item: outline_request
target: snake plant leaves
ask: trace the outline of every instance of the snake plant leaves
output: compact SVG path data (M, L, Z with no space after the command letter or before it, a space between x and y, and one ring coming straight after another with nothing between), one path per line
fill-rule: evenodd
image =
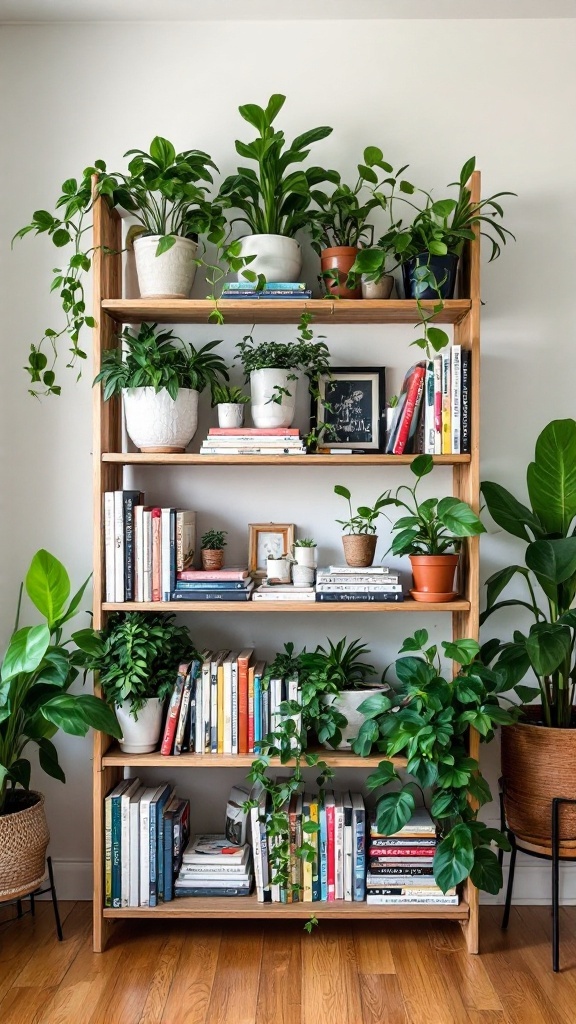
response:
M554 420L546 426L537 439L535 451L535 460L529 466L527 472L527 484L532 507L548 534L566 535L576 514L576 422L572 419Z

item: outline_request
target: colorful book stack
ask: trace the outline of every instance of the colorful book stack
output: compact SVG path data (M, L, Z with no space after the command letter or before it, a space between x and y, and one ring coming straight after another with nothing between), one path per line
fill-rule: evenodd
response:
M378 833L376 824L372 821L370 830L369 867L367 878L367 903L388 905L423 904L457 905L460 900L455 889L449 889L445 894L435 882L433 872L433 861L437 846L436 829L431 817L424 808L419 808L404 828L389 836Z
M249 845L231 845L226 836L218 834L208 834L193 836L183 854L182 865L174 885L175 897L212 897L249 896L254 880L251 849Z
M174 899L174 882L180 869L182 854L189 838L190 801L179 798L171 784L147 786L135 778L122 780L106 797L104 809L105 829L104 843L105 859L105 906L114 908L146 906L155 906L159 903Z
M319 794L294 794L281 810L285 820L285 828L280 835L271 836L269 832L270 810L266 800L267 795L260 784L255 784L249 797L254 804L250 811L250 832L253 851L257 898L259 902L307 902L343 900L348 901L363 901L365 897L365 834L366 822L363 796L355 793L326 791ZM275 844L289 843L290 855L288 879L278 876ZM296 852L304 841L313 848L313 860L302 859ZM309 822L319 826L318 830L309 832L305 827Z
M306 449L300 437L299 430L295 428L211 428L207 437L204 441L200 450L200 454L213 455L299 455L306 454Z
M260 299L306 299L311 298L312 292L304 282L267 282L262 289L257 289L256 284L246 280L242 281L230 282L224 286L221 299L249 299L253 300Z
M262 601L281 602L292 601L304 603L314 603L316 600L315 588L313 585L309 586L295 586L292 584L270 584L265 580L261 585L254 590L252 597L252 601Z
M391 572L385 567L368 567L359 569L348 566L330 566L317 569L316 600L322 602L397 602L404 601L399 575Z
M425 453L434 455L470 453L471 447L470 425L471 421L470 397L471 393L471 351L455 344L430 360L421 362L410 368L405 376L388 439L386 450L389 454Z
M188 569L176 573L176 584L170 595L170 599L174 601L245 601L250 599L254 584L249 574L248 567L230 567L216 571Z
M181 509L144 506L144 495L136 490L105 492L104 499L105 582L106 601L117 603L128 601L147 602L169 600L176 586L177 574L189 568L194 558L196 543L196 512Z

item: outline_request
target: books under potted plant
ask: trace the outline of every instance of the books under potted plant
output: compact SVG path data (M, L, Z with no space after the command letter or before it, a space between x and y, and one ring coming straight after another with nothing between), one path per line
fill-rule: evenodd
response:
M19 627L21 588L15 627L2 662L0 677L0 898L16 898L36 889L45 875L45 858L49 835L42 793L30 788L31 766L26 750L29 744L37 745L40 768L53 778L66 782L65 774L59 763L57 749L52 740L58 728L71 735L85 736L91 726L116 737L121 734L115 716L103 701L92 695L74 693L70 689L96 640L94 632L88 628L73 633L69 640L63 640L64 627L76 614L88 582L70 599L70 579L62 563L47 551L41 549L33 556L24 584L28 596L45 621L39 625Z
M351 501L351 492L344 485L335 485L334 492L348 501L349 509L349 518L345 520L335 520L342 526L345 533L342 540L346 564L353 567L367 567L373 564L377 541L376 528L375 523L385 503L382 496L378 498L374 506L360 506L353 512Z
M384 692L384 688L373 681L376 674L375 667L361 660L371 652L359 638L348 643L345 637L335 643L328 639L326 648L321 645L317 645L315 652L303 652L301 656L302 663L307 673L307 682L316 687L318 692L323 692L322 703L333 707L346 721L347 725L341 724L341 738L336 745L337 749L350 749L351 741L357 736L365 717L359 710L362 703L366 700L367 692ZM322 742L324 746L334 746L325 738Z
M171 330L157 331L157 324L142 323L136 335L127 327L120 336L124 346L107 350L103 353L101 369L94 382L103 384L103 395L105 402L116 395L122 395L128 435L137 448L145 452L183 452L193 437L197 429L199 395L208 387L214 388L222 378L229 379L224 359L213 351L220 341L209 342L197 350L176 337Z
M240 387L221 384L216 384L212 390L212 406L217 408L218 420L219 427L231 429L242 426L244 421L244 407L251 399L245 395Z
M224 560L224 548L228 542L225 539L228 531L218 530L209 530L203 534L201 541L201 552L202 566L203 570L218 570L223 568Z

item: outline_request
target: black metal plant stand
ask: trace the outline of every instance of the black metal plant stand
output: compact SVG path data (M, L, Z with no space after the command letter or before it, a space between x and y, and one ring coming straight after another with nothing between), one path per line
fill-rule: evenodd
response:
M512 899L517 850L538 859L552 861L552 907L553 919L552 942L552 964L554 973L559 971L559 956L560 946L559 923L559 876L560 862L576 862L576 857L560 857L560 833L559 824L560 806L565 805L576 805L576 799L557 797L553 798L551 815L552 851L550 855L530 850L517 843L515 835L508 827L505 820L503 793L500 794L501 829L506 832L511 845L510 863L504 910L501 928L506 929L508 925ZM503 864L503 851L499 850L499 864Z
M58 940L63 942L63 935L54 880L54 877L51 857L47 856L47 862L49 885L43 888L37 888L30 893L23 896L10 902L15 903L17 910L16 919L20 919L28 912L34 917L35 915L35 898L49 892L51 896ZM23 906L23 902L26 898L30 900L30 910L24 911Z

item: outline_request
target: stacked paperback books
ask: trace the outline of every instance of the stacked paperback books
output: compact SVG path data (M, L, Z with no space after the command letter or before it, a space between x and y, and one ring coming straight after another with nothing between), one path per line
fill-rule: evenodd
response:
M300 437L298 429L292 428L211 428L207 437L204 441L200 450L200 454L213 455L299 455L306 454L306 449Z
M471 421L470 397L471 393L471 352L455 343L432 360L420 362L409 369L405 377L388 438L386 452L390 454L424 453L433 455L469 453L471 449L470 425Z
M254 878L252 863L252 852L249 845L232 845L225 835L215 834L193 836L183 854L181 868L174 885L175 897L225 897L248 896L253 886Z
M433 861L437 845L436 830L430 815L423 807L415 812L410 822L395 834L388 836L378 833L376 824L372 821L370 830L369 867L367 878L367 904L396 905L433 904L444 905L457 905L460 900L455 889L449 889L446 894L435 883L433 873Z
M247 567L231 567L215 571L188 569L176 573L176 584L170 595L170 599L174 601L246 601L250 599L254 584Z
M317 569L316 600L322 602L396 602L403 601L402 587L398 574L392 573L385 567L354 568L349 566L329 566Z
M190 801L178 798L171 784L143 786L138 778L122 780L105 798L104 816L105 820L105 906L113 908L151 906L174 899L174 883L180 869L183 851L189 839Z
M267 282L263 288L258 290L255 283L244 281L229 282L224 287L221 299L248 299L252 300L261 299L306 299L311 298L312 292L304 282Z
M265 580L261 585L254 590L252 597L252 601L263 601L280 602L293 601L303 603L314 603L316 600L315 586L295 586L292 584L270 584Z

